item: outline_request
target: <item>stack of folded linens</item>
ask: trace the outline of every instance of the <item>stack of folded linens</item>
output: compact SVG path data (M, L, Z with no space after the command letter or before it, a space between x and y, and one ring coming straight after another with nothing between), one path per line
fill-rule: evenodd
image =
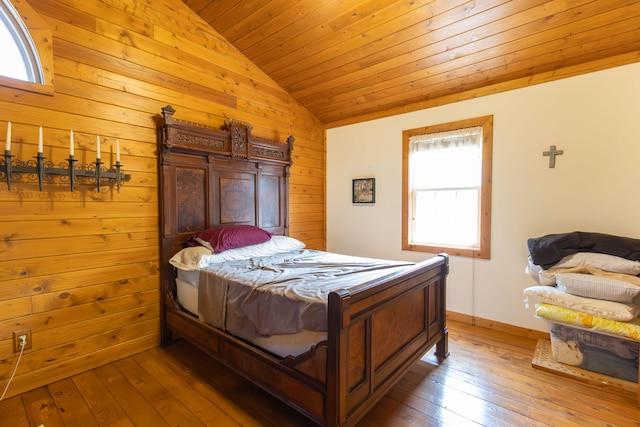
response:
M574 232L544 236L528 240L529 255L527 270L538 284L524 289L526 303L536 301L536 316L547 320L550 330L553 356L557 361L637 382L638 344L640 340L640 260L640 240L596 233Z

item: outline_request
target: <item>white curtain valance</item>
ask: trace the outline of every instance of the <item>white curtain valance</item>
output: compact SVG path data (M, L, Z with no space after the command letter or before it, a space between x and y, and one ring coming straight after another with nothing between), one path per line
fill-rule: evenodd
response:
M410 151L415 152L425 150L435 150L452 148L457 147L461 147L480 144L480 139L482 135L482 126L473 127L429 134L411 136L409 139L410 145Z
M481 182L482 170L482 126L437 133L413 136L409 140L409 162L412 180L411 185L413 189L440 188L466 188L479 186Z

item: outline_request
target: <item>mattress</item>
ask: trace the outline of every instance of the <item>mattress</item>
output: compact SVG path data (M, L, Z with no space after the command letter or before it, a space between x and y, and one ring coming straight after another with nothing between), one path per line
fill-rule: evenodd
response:
M176 284L177 296L177 301L182 309L200 318L198 307L198 292L197 283L196 285L189 283L178 276L175 280Z

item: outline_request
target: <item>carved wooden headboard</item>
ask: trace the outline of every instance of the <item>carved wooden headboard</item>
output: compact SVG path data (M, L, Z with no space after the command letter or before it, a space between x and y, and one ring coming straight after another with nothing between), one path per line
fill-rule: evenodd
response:
M169 105L162 109L163 119L159 126L160 209L161 233L161 270L163 285L171 288L173 277L168 261L195 231L212 227L245 224L256 225L275 234L288 235L288 184L294 138L290 135L285 143L253 137L250 124L228 118L220 129L177 120L173 116L175 110Z

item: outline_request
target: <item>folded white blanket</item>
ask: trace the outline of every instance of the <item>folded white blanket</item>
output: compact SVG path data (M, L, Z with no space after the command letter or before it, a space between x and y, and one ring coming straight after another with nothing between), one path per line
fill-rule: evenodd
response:
M640 305L595 299L572 295L562 291L555 287L547 286L535 286L524 289L525 304L541 302L567 308L584 313L608 319L620 321L628 321L636 317L640 314Z

